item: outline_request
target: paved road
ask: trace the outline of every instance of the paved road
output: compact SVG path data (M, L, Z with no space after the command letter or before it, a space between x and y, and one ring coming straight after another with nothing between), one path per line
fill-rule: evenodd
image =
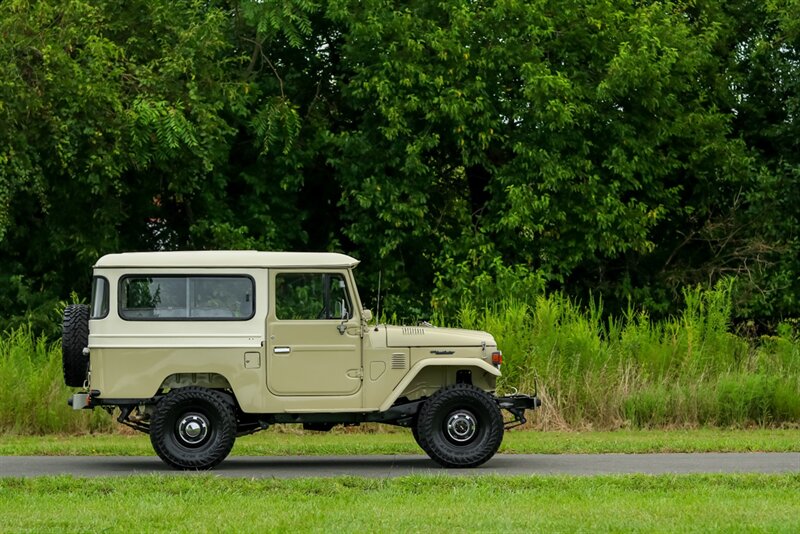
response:
M447 470L440 468L425 456L417 455L377 456L292 456L270 457L230 457L212 472L217 475L227 477L265 478L326 477L345 475L354 475L372 477L391 477L415 474L479 475L491 474L512 475L536 474L541 475L588 475L618 473L731 473L746 472L767 473L800 472L800 453L703 453L688 454L511 455L499 454L483 466L475 469ZM0 476L22 477L64 474L79 476L125 476L134 474L165 473L184 474L171 470L156 457L74 456L60 457L2 456L0 460Z

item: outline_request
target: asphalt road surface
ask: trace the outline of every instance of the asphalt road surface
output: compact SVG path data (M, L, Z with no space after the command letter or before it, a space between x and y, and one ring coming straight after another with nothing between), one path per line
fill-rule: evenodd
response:
M302 456L230 457L213 470L213 474L224 477L265 478L327 477L349 475L372 477L394 477L414 474L463 475L583 475L635 473L655 474L672 473L771 473L800 472L800 453L696 453L690 454L603 454L523 455L499 454L481 467L473 469L443 469L423 455L371 456ZM186 474L171 469L155 457L87 456L1 456L0 461L0 477L24 477L66 474L83 477L106 476L125 476L137 474L161 473Z

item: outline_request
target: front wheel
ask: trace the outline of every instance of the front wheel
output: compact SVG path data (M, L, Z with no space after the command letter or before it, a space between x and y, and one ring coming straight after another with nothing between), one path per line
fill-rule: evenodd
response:
M418 429L419 429L419 421L416 417L411 427L412 435L415 441L422 450L428 454L429 454L427 448L427 443L420 437Z
M186 387L170 391L156 406L150 426L150 439L155 451L164 462L177 469L190 470L205 470L214 467L227 457L235 441L237 424L232 399L227 395L218 391L197 387Z
M425 402L420 410L417 420L416 433L421 448L435 461L445 467L465 468L478 466L489 460L497 451L502 441L504 431L503 418L497 403L489 394L469 384L456 384L442 389Z

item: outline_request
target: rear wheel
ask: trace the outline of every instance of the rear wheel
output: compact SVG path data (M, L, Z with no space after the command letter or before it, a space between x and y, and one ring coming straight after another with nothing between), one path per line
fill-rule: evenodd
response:
M215 390L197 387L186 387L173 390L163 397L156 406L150 426L150 439L155 451L164 462L177 469L190 470L204 470L212 468L224 460L230 452L235 440L237 426L233 402L230 396Z
M497 403L489 394L469 384L456 384L442 389L423 404L418 417L415 437L423 450L435 461L445 467L476 467L488 461L497 451L502 441L504 431L503 418Z

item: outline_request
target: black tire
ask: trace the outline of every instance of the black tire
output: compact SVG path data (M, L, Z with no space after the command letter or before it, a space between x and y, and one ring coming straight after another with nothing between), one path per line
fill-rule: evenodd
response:
M420 437L418 429L418 418L416 418L413 423L411 427L412 434L415 441L421 449L425 452L430 456L430 454L427 449L427 445Z
M463 468L477 467L490 459L497 451L503 439L504 425L500 409L495 400L490 395L476 387L468 384L455 384L442 389L425 402L420 410L417 421L417 430L418 442L424 451L435 461L444 467Z
M64 379L67 386L76 387L83 386L88 376L89 362L89 356L84 354L84 348L88 346L89 326L89 306L81 304L72 304L65 308L62 327L62 363Z
M157 455L167 464L177 469L186 470L207 470L222 462L230 452L235 441L237 426L234 404L230 396L215 390L198 387L186 387L170 391L157 403L150 425L150 440Z

